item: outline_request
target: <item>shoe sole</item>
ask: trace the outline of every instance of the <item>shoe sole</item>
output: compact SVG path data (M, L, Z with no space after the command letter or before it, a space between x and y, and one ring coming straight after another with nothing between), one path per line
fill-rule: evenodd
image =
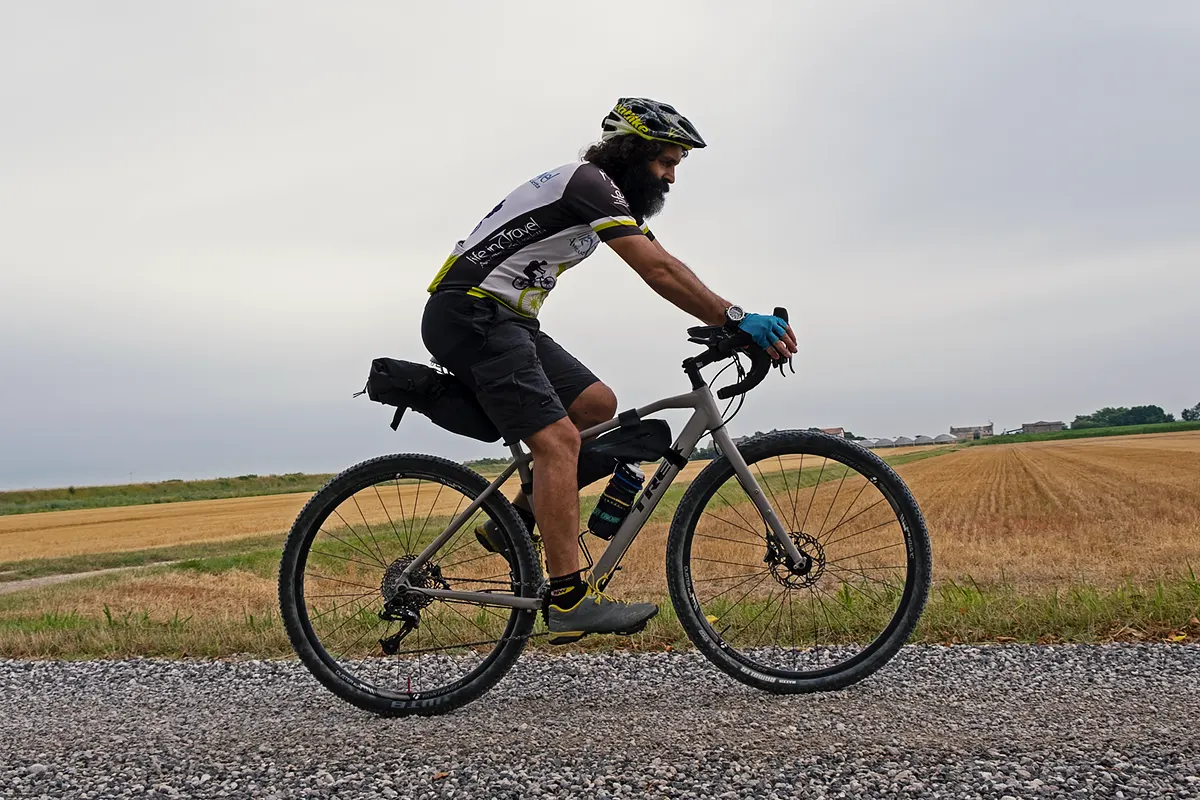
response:
M624 636L629 636L643 631L650 620L654 618L658 612L657 608L654 613L638 624L631 628L617 631L594 632L584 631L568 631L552 633L548 641L552 645L570 644L578 641L584 637L593 634Z

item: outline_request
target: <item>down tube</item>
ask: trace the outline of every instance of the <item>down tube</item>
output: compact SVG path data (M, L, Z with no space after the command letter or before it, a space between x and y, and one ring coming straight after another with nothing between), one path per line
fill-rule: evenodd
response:
M679 472L679 468L664 459L631 512L626 518L590 573L588 581L602 589L608 584L620 560ZM701 405L689 420L672 447L678 453L690 455L699 439L707 432L714 423L710 416L710 410Z

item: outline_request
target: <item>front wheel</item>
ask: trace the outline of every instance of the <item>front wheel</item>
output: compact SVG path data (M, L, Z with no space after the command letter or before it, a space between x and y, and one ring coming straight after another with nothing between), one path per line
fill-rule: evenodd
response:
M871 675L891 658L908 639L924 608L931 579L931 546L921 512L903 480L877 455L844 439L808 431L780 431L745 441L738 449L805 561L794 565L769 533L767 524L743 488L728 458L719 457L703 470L684 495L673 520L668 541L668 579L672 603L690 639L716 666L744 683L779 694L837 690Z

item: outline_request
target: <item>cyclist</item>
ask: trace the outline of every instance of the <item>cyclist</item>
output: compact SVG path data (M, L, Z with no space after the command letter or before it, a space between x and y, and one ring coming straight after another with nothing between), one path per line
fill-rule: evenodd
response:
M535 458L533 502L520 494L513 503L528 529L540 528L550 582L548 624L554 644L573 641L588 633L633 633L658 612L654 604L614 601L581 579L577 539L579 512L576 479L581 430L612 418L618 406L612 390L538 327L537 313L562 273L584 260L604 241L659 295L707 324L739 327L777 359L797 352L795 335L779 317L748 313L712 292L685 264L667 253L644 222L661 211L679 165L692 149L706 147L696 128L670 105L644 98L621 98L602 122L601 140L587 150L581 161L557 167L522 183L489 212L466 239L459 241L430 285L422 323L422 339L433 357L470 387L507 442L524 441ZM486 549L508 555L502 537L490 521L475 532Z

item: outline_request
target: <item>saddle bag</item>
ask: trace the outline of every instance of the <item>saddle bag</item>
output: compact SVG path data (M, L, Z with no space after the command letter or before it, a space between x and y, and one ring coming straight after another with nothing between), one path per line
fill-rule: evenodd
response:
M425 416L438 426L457 434L486 442L496 442L500 437L500 433L480 405L473 392L453 375L416 363L388 358L373 359L365 390L370 400L397 408L391 424L393 431L397 429L406 410L410 408Z
M580 488L612 474L618 462L625 463L656 461L667 453L671 445L671 432L668 422L660 419L643 419L631 425L625 426L586 442L581 446L578 464L578 484Z

